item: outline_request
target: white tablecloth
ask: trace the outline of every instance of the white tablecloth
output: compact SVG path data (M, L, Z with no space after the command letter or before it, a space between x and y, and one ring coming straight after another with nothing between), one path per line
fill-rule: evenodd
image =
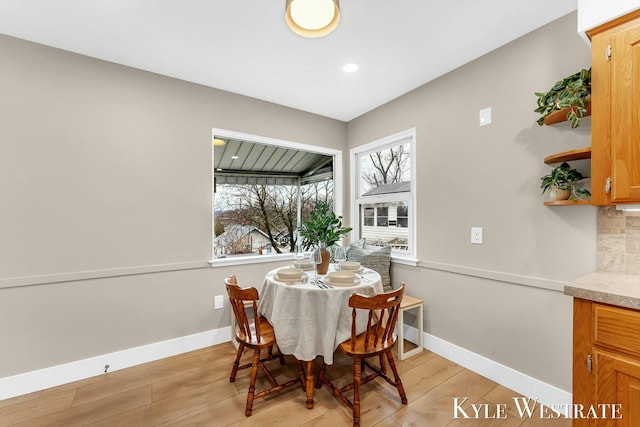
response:
M349 338L351 334L351 310L348 306L348 300L352 293L371 295L383 292L381 277L377 272L366 268L359 285L348 287L335 286L331 289L322 289L308 281L304 283L291 284L278 281L275 275L277 268L267 274L260 294L259 311L273 325L279 349L285 354L291 354L303 361L310 361L320 354L328 365L333 363L333 353L340 343ZM366 324L366 316L358 316L358 320ZM310 280L314 277L314 271L307 271Z

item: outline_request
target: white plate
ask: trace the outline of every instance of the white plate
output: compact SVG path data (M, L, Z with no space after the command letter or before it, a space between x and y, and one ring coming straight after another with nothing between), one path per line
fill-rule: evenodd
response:
M274 277L274 279L280 282L284 283L288 283L301 282L307 279L307 275L303 273L301 277L295 278L281 278L277 273Z
M360 281L357 277L354 282L332 282L327 278L325 278L324 281L325 283L335 287L351 287L356 286L360 284Z

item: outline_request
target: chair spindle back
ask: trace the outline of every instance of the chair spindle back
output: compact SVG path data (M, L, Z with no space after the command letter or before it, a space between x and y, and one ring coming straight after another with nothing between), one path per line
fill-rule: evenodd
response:
M225 278L225 284L229 298L240 332L240 336L244 335L251 342L254 332L256 341L260 342L260 322L250 322L249 318L246 311L245 301L252 301L253 309L253 314L258 313L257 303L259 296L257 289L252 287L248 288L240 288L237 283L237 279L235 275ZM254 326L256 332L252 331L251 326Z
M359 294L353 294L349 300L349 305L352 309L351 349L355 350L357 333L356 329L357 309L368 310L367 323L364 344L365 349L376 347L382 343L389 343L392 345L395 338L393 334L397 321L399 309L404 290L405 284L401 282L401 286L396 290L372 296L367 296Z

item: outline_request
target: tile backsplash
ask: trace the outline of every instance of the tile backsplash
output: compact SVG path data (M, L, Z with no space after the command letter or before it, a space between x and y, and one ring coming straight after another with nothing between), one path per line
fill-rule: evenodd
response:
M613 207L598 207L597 263L599 271L616 272L621 272L633 274L640 274L640 212L626 212L617 210Z

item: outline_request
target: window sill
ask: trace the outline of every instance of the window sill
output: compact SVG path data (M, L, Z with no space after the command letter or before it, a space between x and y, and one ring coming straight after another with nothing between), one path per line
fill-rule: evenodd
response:
M293 255L289 253L283 253L285 254L263 255L258 255L236 256L225 258L216 258L208 262L211 267L219 267L235 265L240 265L262 263L276 262L286 260L293 260Z
M394 255L392 254L391 258L391 262L397 264L407 265L410 266L418 266L419 260L415 258L407 256L402 256Z

